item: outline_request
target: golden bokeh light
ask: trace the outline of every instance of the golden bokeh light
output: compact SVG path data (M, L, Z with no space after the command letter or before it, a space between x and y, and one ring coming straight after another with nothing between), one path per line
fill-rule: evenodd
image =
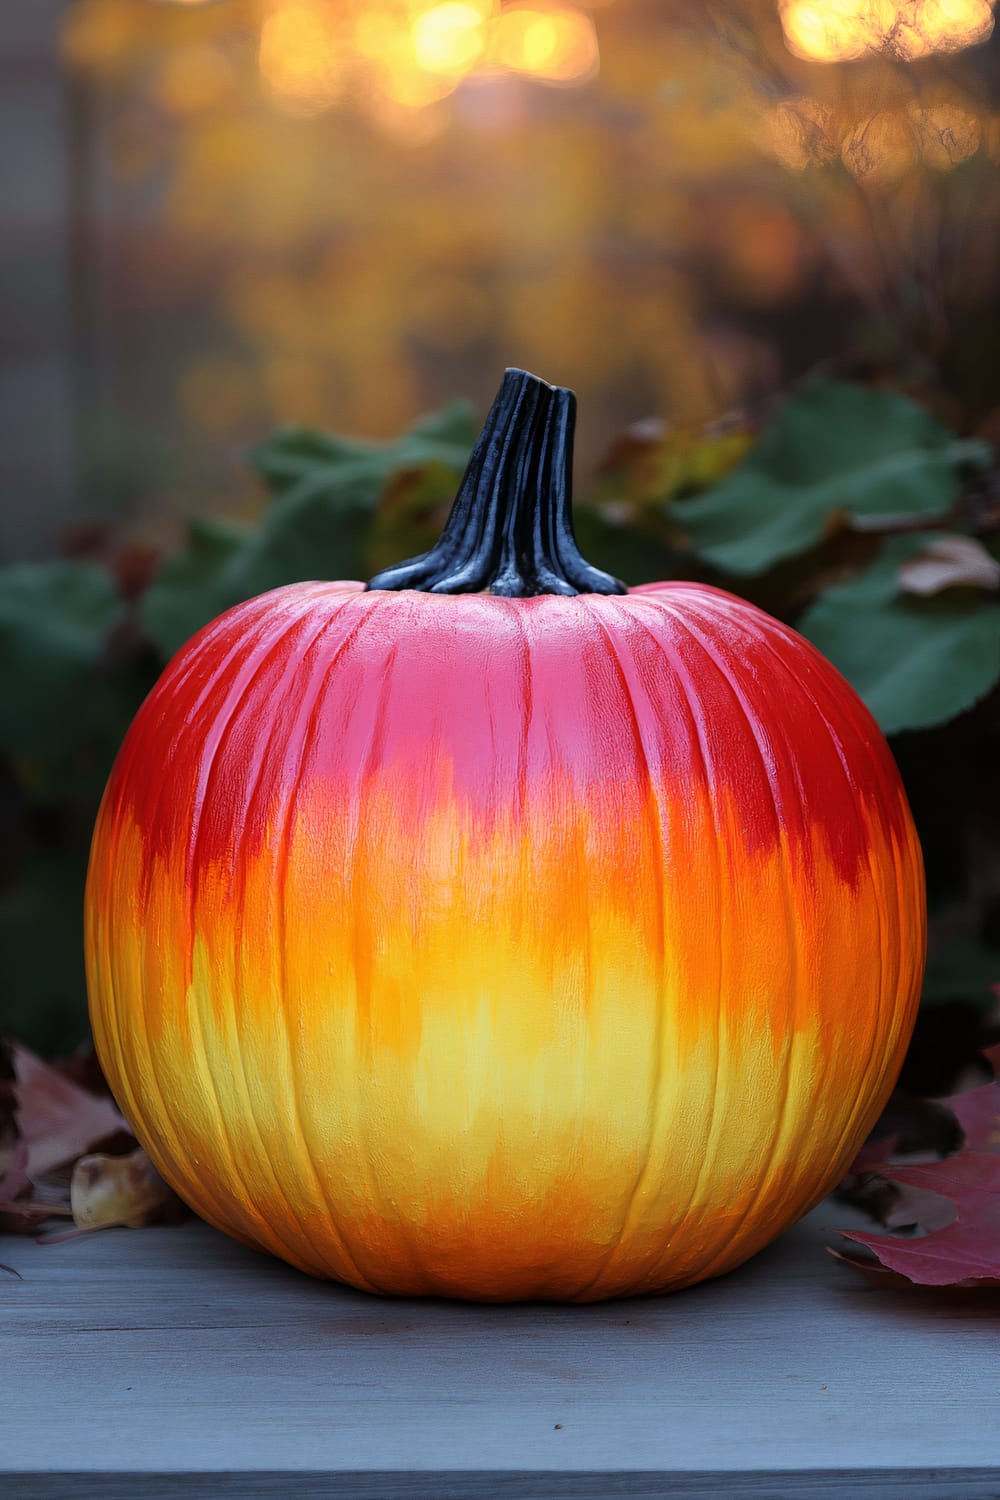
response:
M470 77L513 74L550 84L568 85L586 82L599 72L597 32L589 15L566 0L538 0L501 7L500 0L373 0L361 6L334 5L328 0L271 0L271 10L263 22L259 67L272 100L295 114L316 114L344 95L368 101L370 115L398 124L397 109L419 111L441 102Z
M467 75L484 55L488 42L487 26L490 16L484 9L465 0L447 0L416 16L411 30L414 59L420 68L433 73Z
M590 18L573 8L526 5L505 8L496 30L495 53L498 62L513 71L549 82L578 83L594 76L598 67L599 57L596 33Z
M952 52L985 42L991 36L994 26L993 4L988 0L925 0L918 8L918 14L912 27L911 56L923 56L933 52Z
M339 50L336 32L328 8L311 0L295 0L290 4L277 7L264 21L261 32L259 55L261 76L275 100L292 113L306 115L318 114L332 105L340 90L340 73L337 63Z
M416 64L408 38L405 45L387 56L373 74L373 100L383 99L408 111L423 110L447 97L460 83L464 75L460 73L445 73L427 70Z
M792 54L811 61L842 62L881 52L910 62L937 52L953 52L986 42L995 26L991 0L781 0L781 17L786 43Z
M386 10L374 7L365 7L357 17L353 30L352 42L360 56L373 61L378 61L388 54L398 42L400 31L399 19Z

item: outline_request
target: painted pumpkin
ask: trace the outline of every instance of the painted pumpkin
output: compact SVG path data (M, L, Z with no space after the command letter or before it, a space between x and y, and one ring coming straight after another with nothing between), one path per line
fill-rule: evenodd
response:
M912 1027L925 948L921 855L899 778L884 739L854 692L806 641L750 604L709 587L676 581L628 590L579 558L569 518L573 394L509 370L437 548L369 583L311 582L280 589L236 607L205 628L173 660L133 723L108 784L94 838L85 914L92 1017L100 1059L121 1105L163 1177L210 1223L311 1273L377 1292L485 1299L595 1299L678 1288L737 1266L823 1197L843 1172L890 1092Z

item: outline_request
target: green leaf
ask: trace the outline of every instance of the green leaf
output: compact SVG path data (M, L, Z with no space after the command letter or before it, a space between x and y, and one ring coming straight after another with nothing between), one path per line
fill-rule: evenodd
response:
M441 411L423 416L400 439L383 443L352 439L307 428L285 427L249 454L250 460L274 493L281 494L304 479L314 480L322 474L332 485L375 487L376 496L393 472L440 462L452 469L463 470L479 429L471 404L456 401Z
M185 550L164 564L144 597L140 614L146 633L164 655L169 656L206 623L232 605L281 585L314 578L362 578L368 574L376 505L393 474L445 467L453 491L476 435L471 408L457 404L421 420L398 440L388 443L365 443L305 429L284 429L254 452L250 459L272 489L273 499L255 528L242 528L220 522L192 521Z
M781 559L812 548L834 526L845 519L860 529L877 529L903 516L937 517L947 512L957 496L960 465L988 465L992 452L985 443L957 441L927 410L895 392L823 381L814 383L786 403L743 464L715 488L679 506L674 513L696 552L720 569L738 574L759 574Z
M850 582L831 588L804 613L797 626L835 665L862 696L885 733L930 727L950 720L984 696L1000 678L1000 604L992 593L969 588L953 588L923 599L903 592L898 571L904 560L944 534L920 533L891 539L874 562Z
M127 609L109 573L95 564L70 560L8 566L0 572L0 660L3 664L3 692L0 696L0 751L15 755L44 755L68 751L99 736L113 708L117 686L109 658L109 637Z

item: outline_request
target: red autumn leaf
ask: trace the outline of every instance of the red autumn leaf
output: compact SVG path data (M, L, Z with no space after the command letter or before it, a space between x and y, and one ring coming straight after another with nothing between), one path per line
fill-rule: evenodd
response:
M970 1090L949 1100L949 1104L964 1131L966 1148L1000 1155L1000 1082L993 1082ZM985 1055L992 1065L996 1074L1000 1075L1000 1044L985 1051Z
M841 1259L863 1271L872 1280L903 1278L908 1282L930 1286L1000 1286L1000 1082L996 1081L960 1094L947 1101L966 1135L963 1150L944 1160L912 1164L873 1161L870 1153L853 1168L855 1173L865 1172L896 1190L886 1199L871 1198L887 1205L882 1216L888 1226L917 1223L926 1233L913 1238L842 1231L843 1236L862 1246L874 1256L831 1251ZM1000 1074L1000 1047L993 1047L984 1054Z

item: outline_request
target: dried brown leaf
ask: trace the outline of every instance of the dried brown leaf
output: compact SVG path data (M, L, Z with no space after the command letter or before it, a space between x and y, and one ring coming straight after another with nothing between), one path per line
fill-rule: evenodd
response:
M898 575L901 586L906 592L920 596L931 596L951 587L964 586L992 590L1000 589L1000 565L977 539L960 535L947 535L936 539L921 551L909 557L900 565Z
M27 1150L26 1172L33 1181L57 1167L72 1161L101 1141L127 1128L126 1123L110 1099L98 1097L79 1087L27 1049L15 1044L13 1050L20 1131Z
M125 1157L94 1154L81 1157L75 1165L70 1186L70 1199L74 1223L80 1230L93 1230L116 1226L141 1227L154 1223L174 1222L185 1213L183 1206L156 1171L141 1147Z

